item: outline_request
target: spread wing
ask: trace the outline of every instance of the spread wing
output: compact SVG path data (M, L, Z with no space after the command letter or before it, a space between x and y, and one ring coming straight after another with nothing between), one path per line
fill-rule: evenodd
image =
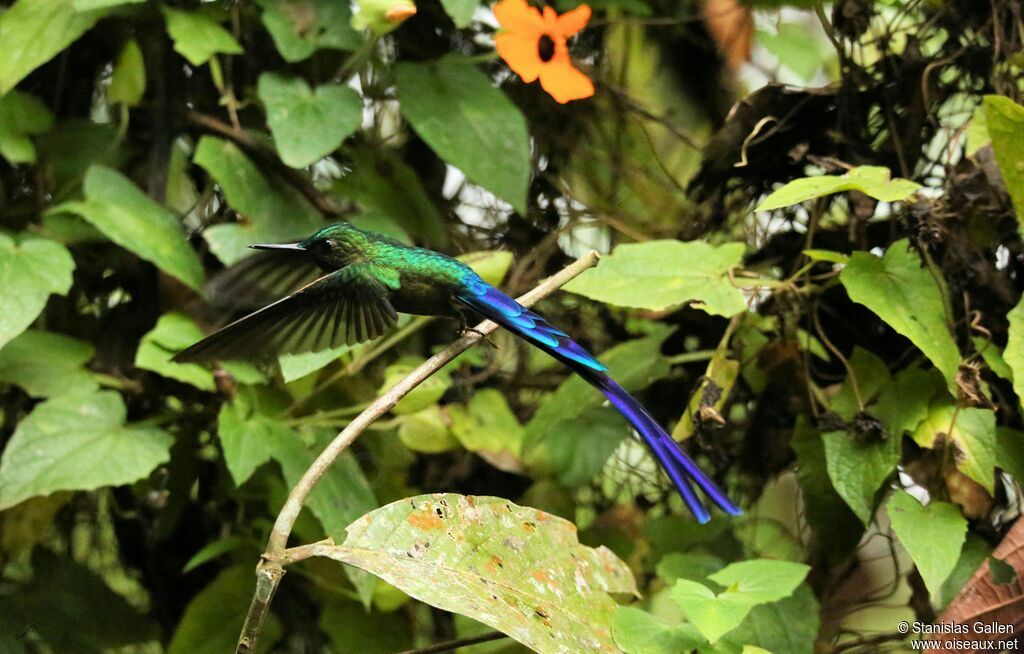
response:
M290 295L232 323L176 355L172 360L182 362L254 358L259 356L316 351L345 344L357 343L377 337L397 322L397 314L388 299L390 292L399 288L399 278L396 271L366 262L351 265L323 276Z
M300 250L264 250L248 256L214 275L207 285L207 292L213 306L226 312L247 311L266 305L285 296L314 281L323 274L308 253Z

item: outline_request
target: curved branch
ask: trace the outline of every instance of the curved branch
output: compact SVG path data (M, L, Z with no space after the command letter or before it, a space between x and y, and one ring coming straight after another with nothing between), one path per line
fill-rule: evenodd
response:
M396 405L398 401L464 351L498 328L497 324L489 320L482 322L469 332L430 358L380 396L342 430L314 461L291 491L276 520L257 571L257 587L242 629L236 651L241 654L255 651L259 633L269 609L270 602L284 572L284 565L306 557L286 552L287 540L307 497L332 464L359 435ZM522 305L530 306L547 297L587 269L596 265L601 257L596 251L592 251L517 299Z

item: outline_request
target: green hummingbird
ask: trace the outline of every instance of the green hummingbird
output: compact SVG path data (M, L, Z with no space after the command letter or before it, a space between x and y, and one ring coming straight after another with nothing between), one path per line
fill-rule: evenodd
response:
M250 245L267 253L241 261L214 281L213 296L226 296L238 306L254 302L264 302L307 279L312 279L295 291L232 323L174 356L175 362L196 362L313 351L374 339L396 324L398 313L453 317L465 325L474 314L490 319L557 359L605 395L613 406L632 424L666 473L697 520L705 523L711 516L693 488L694 483L716 504L732 516L742 512L635 399L607 375L605 366L562 331L485 281L467 265L444 254L404 244L343 222L326 226L299 243Z

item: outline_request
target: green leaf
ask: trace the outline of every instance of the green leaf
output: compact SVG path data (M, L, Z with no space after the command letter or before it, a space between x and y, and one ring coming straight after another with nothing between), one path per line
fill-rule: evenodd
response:
M662 557L655 569L658 577L669 584L679 579L687 579L693 581L704 581L710 575L722 569L725 565L722 559L712 554L700 551L692 551L688 552L671 552Z
M1024 480L1024 432L1000 426L997 430L997 461L1000 468L1011 475L1017 480Z
M617 652L611 634L611 621L617 605L607 593L636 593L635 583L628 566L603 547L595 549L579 545L575 526L564 519L499 498L436 494L404 499L367 514L348 527L348 535L342 546L317 546L316 553L369 571L417 599L447 611L463 614L501 631L538 652Z
M1024 159L1024 107L1005 97L989 95L984 98L984 115L996 160L1017 214L1019 230L1024 234L1024 169L1021 164Z
M941 591L943 583L954 569L960 556L967 532L967 522L955 505L933 500L925 507L909 493L901 490L893 494L886 505L893 531L910 555L930 592L937 597Z
M196 363L177 363L170 361L174 355L203 338L204 334L197 324L182 313L172 312L163 315L151 331L142 338L136 354L135 363L136 367L152 371L164 376L189 384L201 390L214 391L216 387L213 374L210 370Z
M398 436L402 443L411 450L426 453L437 453L455 449L459 444L449 429L447 422L439 406L431 405L415 413L404 415L401 420L398 430Z
M353 520L378 507L378 502L372 489L354 456L349 452L344 452L335 461L310 494L306 504L319 521L327 535L337 542L344 540L347 528ZM275 429L271 440L272 456L280 464L287 486L294 487L319 454L333 438L333 433L323 432L318 435L313 449L309 448L292 430ZM346 574L354 585L363 604L368 607L374 592L374 578L360 570L346 567Z
M490 78L471 64L448 60L422 64L402 63L395 66L396 82L402 112L420 137L443 159L465 173L468 178L508 202L520 213L526 212L526 197L531 171L529 135L525 119L520 111L501 91L494 87Z
M996 417L993 411L979 408L958 408L952 398L944 394L931 402L927 417L919 424L913 435L914 440L922 447L933 448L948 440L954 445L956 466L962 472L983 486L990 494L994 494L997 453Z
M73 9L73 0L18 0L0 15L0 41L3 45L4 55L0 60L0 96L6 94L31 72L48 61L76 40L89 29L106 13L102 10L78 12Z
M36 406L30 415L21 421L6 448L0 461L0 509L5 509L27 498L63 490L90 490L104 486L126 484L146 476L158 465L167 461L173 437L158 429L125 425L126 409L119 394L109 391L64 395L51 399Z
M253 549L258 551L258 547L253 540L240 536L230 536L218 539L207 544L194 554L183 567L182 574L186 574L191 571L210 561L214 560L227 553L238 549L245 548Z
M989 569L993 585L1005 585L1010 584L1016 581L1017 577L1015 568L1004 560L998 558L994 556L989 556L987 560L989 564Z
M25 163L36 163L36 149L29 137L47 132L53 126L53 117L47 106L33 96L13 89L5 95L0 96L0 154L12 164Z
M351 144L345 148L351 162L351 171L332 186L332 193L340 197L353 200L365 211L379 212L391 218L409 233L439 246L447 241L443 219L435 204L427 194L416 172L390 148Z
M161 8L167 24L167 31L174 43L174 49L194 66L199 66L206 63L216 54L243 54L243 49L231 34L213 20L202 13L177 10L165 6Z
M777 654L815 654L815 644L820 626L820 607L813 593L806 584L801 584L791 596L774 603L760 605L753 608L741 625L727 634L719 641L717 649L722 654L741 654L749 644L765 648Z
M60 334L33 330L27 330L0 349L0 381L17 384L33 397L50 397L71 392L96 389L97 383L83 366L93 357L94 349L90 343Z
M330 348L314 352L280 355L278 359L280 368L284 381L288 383L306 376L323 368L359 346L342 345L335 348Z
M224 570L208 585L190 600L166 650L166 654L217 654L234 649L246 615L255 585L255 581L251 566L238 566ZM266 652L278 637L281 627L274 613L269 613L260 634L258 651Z
M617 246L611 255L604 258L599 266L586 271L563 288L599 301L621 306L660 311L691 302L711 315L731 316L746 310L743 293L728 280L728 270L740 264L744 250L743 243L727 243L717 247L701 241L658 240Z
M894 378L892 383L884 387L878 394L878 401L870 411L879 419L885 429L888 438L900 439L904 434L914 432L923 420L929 415L932 398L946 395L942 375L936 370L911 367L899 372Z
M252 252L247 247L252 243L283 242L305 238L324 224L322 216L291 187L280 180L265 176L233 143L204 135L198 143L193 158L195 163L205 169L220 186L232 208L246 218L245 224L229 224L217 225L204 230L203 235L215 255L228 266Z
M461 29L466 27L471 23L473 15L480 4L479 0L441 0L441 4L446 12L452 19L456 27Z
M619 413L611 407L599 407L584 413L573 420L563 421L546 438L532 442L524 461L535 475L552 475L565 487L576 487L588 484L601 471L622 440L628 436Z
M260 465L270 460L275 440L284 440L297 438L289 428L277 421L253 411L251 398L244 394L239 394L232 402L223 404L218 415L218 436L224 453L225 463L236 486L241 486Z
M529 455L529 450L549 438L558 438L563 424L577 420L586 413L602 405L607 399L579 376L572 375L544 400L527 426L524 454ZM620 344L604 353L600 359L608 366L610 376L628 391L633 392L668 374L669 366L660 353L660 346L673 328L659 324L649 335ZM622 418L616 418L617 423L622 425Z
M692 625L685 623L670 625L659 618L635 607L620 606L613 617L612 632L616 645L627 654L677 654L694 650L704 644L705 640Z
M85 201L68 202L51 209L52 212L66 211L81 216L115 243L148 261L194 290L201 292L204 280L204 271L198 256L189 244L181 224L176 217L147 196L125 176L115 170L96 165L89 168L84 180Z
M947 326L942 293L933 275L922 265L918 256L910 247L906 238L893 242L882 258L866 252L855 252L840 275L840 279L852 300L866 306L899 333L905 336L927 356L943 374L950 389L955 390L955 380L960 360L959 350Z
M850 554L859 542L863 528L857 517L838 493L829 477L824 442L821 435L810 426L805 416L798 416L789 445L797 456L796 477L800 487L809 525L821 544L820 550L829 562L838 562Z
M262 21L282 56L287 62L296 62L306 59L319 49L355 50L362 41L350 24L351 10L349 3L335 0L258 0L258 4L263 8Z
M75 266L70 254L64 246L49 240L27 237L17 243L4 233L0 233L0 306L3 310L0 314L0 347L4 346L33 322L43 309L50 294L66 295L72 284L72 272Z
M429 377L400 400L392 410L396 415L412 414L436 404L453 383L449 372L443 369ZM418 356L410 355L401 358L387 367L384 373L384 379L377 392L382 393L411 373L416 368L425 360Z
M158 638L156 624L141 614L120 594L112 590L102 578L81 564L40 547L34 550L32 558L33 577L28 584L19 588L9 605L6 597L0 599L0 614L12 614L17 617L20 629L30 630L49 645L48 650L65 654L91 654L118 649ZM8 633L0 634L0 646L4 646Z
M872 166L858 166L841 176L827 175L795 179L771 194L754 211L768 211L801 203L813 199L841 192L856 190L880 201L889 202L905 201L922 187L913 181L900 178L890 179L890 172L887 168Z
M863 437L844 431L835 431L822 434L828 474L836 491L865 525L870 523L874 510L874 497L880 486L893 471L900 458L901 448L901 437L895 436L875 439ZM857 380L858 389L865 403L890 384L890 376L884 362L865 350L856 347L849 361L855 375L847 377L839 393L832 399L831 408L846 421L851 421L859 410L853 390L853 378Z
M972 342L986 364L995 375L1007 381L1013 382L1015 376L1012 368L1005 359L998 346L989 340L982 337L973 337ZM1019 335L1015 335L1015 331L1024 327L1014 328L1014 322L1023 322L1019 319L1024 316L1024 310L1017 314L1012 309L1007 315L1010 325L1010 338L1015 338L1019 341L1024 341ZM1015 351L1010 351L1011 358L1014 358ZM1017 365L1024 365L1024 360L1020 360Z
M474 393L465 407L458 405L447 405L452 434L467 450L481 454L485 459L503 469L510 469L497 464L499 461L508 465L507 456L514 460L520 456L525 431L510 408L504 395L495 388L484 388Z
M273 135L275 144L283 162L294 168L303 168L323 158L339 147L343 141L359 127L362 121L363 103L361 96L354 90L341 84L327 84L311 89L304 80L272 73L264 73L259 77L258 94L266 109L268 125Z
M137 106L141 101L144 95L146 86L146 73L141 49L135 39L130 39L124 45L114 65L110 86L107 93L108 101L112 103L122 103L129 107Z
M759 604L774 602L790 596L803 581L810 569L807 565L792 562L763 559L742 561L731 564L711 575L709 579L725 587L724 591L718 594L699 583L684 579L678 581L672 590L672 598L683 607L689 621L712 643L739 625L753 607Z
M757 29L756 36L757 43L763 46L785 66L803 80L809 82L825 61L822 52L822 42L818 34L806 29L805 25L788 22L778 24L775 33Z
M984 538L972 533L968 533L956 565L944 583L940 596L935 599L940 607L948 605L954 598L959 591L965 587L975 571L980 567L991 553L993 548Z
M1014 390L1018 398L1018 406L1024 407L1024 297L1016 306L1008 312L1006 318L1009 323L1007 345L1003 353L1003 358L1011 370ZM995 346L989 346L990 349Z

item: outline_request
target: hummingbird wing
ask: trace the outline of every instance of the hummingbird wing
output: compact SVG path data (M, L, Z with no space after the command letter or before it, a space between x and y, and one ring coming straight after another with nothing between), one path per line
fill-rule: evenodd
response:
M212 305L226 312L250 310L266 305L291 293L320 277L322 272L308 253L297 250L263 250L244 258L214 275L208 283L206 289Z
M397 314L389 299L390 292L399 288L399 274L392 269L368 262L361 262L327 274L301 288L296 292L228 325L176 355L172 361L183 362L253 358L258 356L316 351L344 344L351 344L375 338L397 322Z

